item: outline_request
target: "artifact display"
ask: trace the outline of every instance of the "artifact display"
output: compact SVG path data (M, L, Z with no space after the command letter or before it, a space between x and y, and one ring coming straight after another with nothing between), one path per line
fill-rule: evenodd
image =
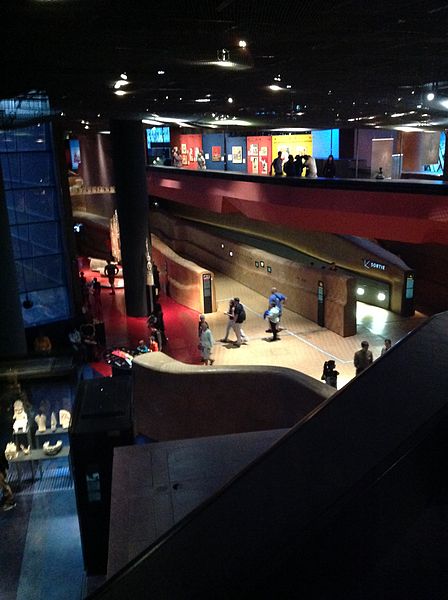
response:
M46 415L42 414L35 416L35 422L37 423L39 432L45 432L46 430Z
M59 412L59 420L60 424L63 429L68 429L70 425L71 419L71 413L65 409L61 409Z
M18 457L18 450L16 444L12 442L11 442L6 445L5 452L5 456L7 460L11 460Z
M61 440L59 440L53 445L51 445L49 441L44 442L43 446L43 450L45 454L49 456L53 456L57 454L61 451L63 444Z
M24 409L23 403L20 399L14 402L14 408L13 421L14 419L13 427L14 433L25 432L27 428L28 424L28 417Z
M54 431L56 430L57 426L57 421L56 416L54 412L52 412L51 415L51 422L50 420L51 426L51 430Z

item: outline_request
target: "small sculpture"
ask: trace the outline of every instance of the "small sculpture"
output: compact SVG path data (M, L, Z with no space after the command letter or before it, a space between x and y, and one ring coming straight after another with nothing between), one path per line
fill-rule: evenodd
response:
M46 415L44 414L40 414L35 417L35 422L37 423L39 432L45 432L46 430Z
M58 440L54 445L50 445L49 441L43 443L43 450L45 454L49 456L53 456L57 454L61 451L62 447L63 444L61 440Z
M56 416L54 412L52 412L51 415L51 430L54 431L56 430L57 426L57 421Z
M59 420L60 424L63 429L68 429L70 425L71 419L71 413L65 409L61 409L59 412Z
M18 452L16 444L12 442L11 442L6 445L5 452L5 456L7 460L11 460L17 458L18 454Z
M20 449L21 449L24 455L29 455L31 452L31 447L29 444L26 448L24 445L20 445Z
M24 409L23 401L17 399L14 403L14 411L13 418L14 422L13 425L13 429L14 433L26 432L28 424L28 417Z

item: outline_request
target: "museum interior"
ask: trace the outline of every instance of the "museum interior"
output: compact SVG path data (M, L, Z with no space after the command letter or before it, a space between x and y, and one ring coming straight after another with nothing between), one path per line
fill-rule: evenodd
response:
M29 0L0 7L5 30L0 99L0 464L1 596L2 600L164 598L306 598L310 600L416 600L445 597L448 580L448 439L448 212L446 142L448 103L447 5L441 2L331 2L205 1L142 6L120 0Z

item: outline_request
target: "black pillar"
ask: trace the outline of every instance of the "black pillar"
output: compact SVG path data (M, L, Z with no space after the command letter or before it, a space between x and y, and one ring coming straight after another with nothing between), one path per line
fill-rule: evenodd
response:
M146 178L143 131L141 122L120 120L113 120L111 124L112 152L117 203L125 293L126 311L129 316L139 317L147 315L146 290L146 242L149 235L148 213L148 197L146 189Z
M8 218L5 197L2 172L0 166L0 258L1 262L0 273L0 314L2 314L0 332L0 357L27 355L27 349L25 333L22 316L19 292Z

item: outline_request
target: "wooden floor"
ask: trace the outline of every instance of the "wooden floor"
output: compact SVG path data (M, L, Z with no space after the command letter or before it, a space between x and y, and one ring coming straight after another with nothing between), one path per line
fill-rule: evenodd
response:
M206 315L216 342L214 350L215 365L264 365L289 367L305 373L320 380L324 361L333 359L340 374L338 381L339 388L346 384L354 375L353 358L354 352L359 349L362 340L368 340L375 359L379 357L385 336L389 338L395 343L428 317L418 312L414 317L405 318L386 310L358 302L357 311L357 335L343 338L285 308L283 312L282 323L283 330L280 334L281 341L274 343L266 342L272 336L265 332L267 325L262 316L267 307L267 298L226 276L216 273L215 280L218 304L218 312ZM229 300L237 295L245 306L247 318L243 328L249 339L249 343L238 348L231 344L218 342L224 335L228 318L225 314ZM231 331L230 339L235 339L235 335Z

